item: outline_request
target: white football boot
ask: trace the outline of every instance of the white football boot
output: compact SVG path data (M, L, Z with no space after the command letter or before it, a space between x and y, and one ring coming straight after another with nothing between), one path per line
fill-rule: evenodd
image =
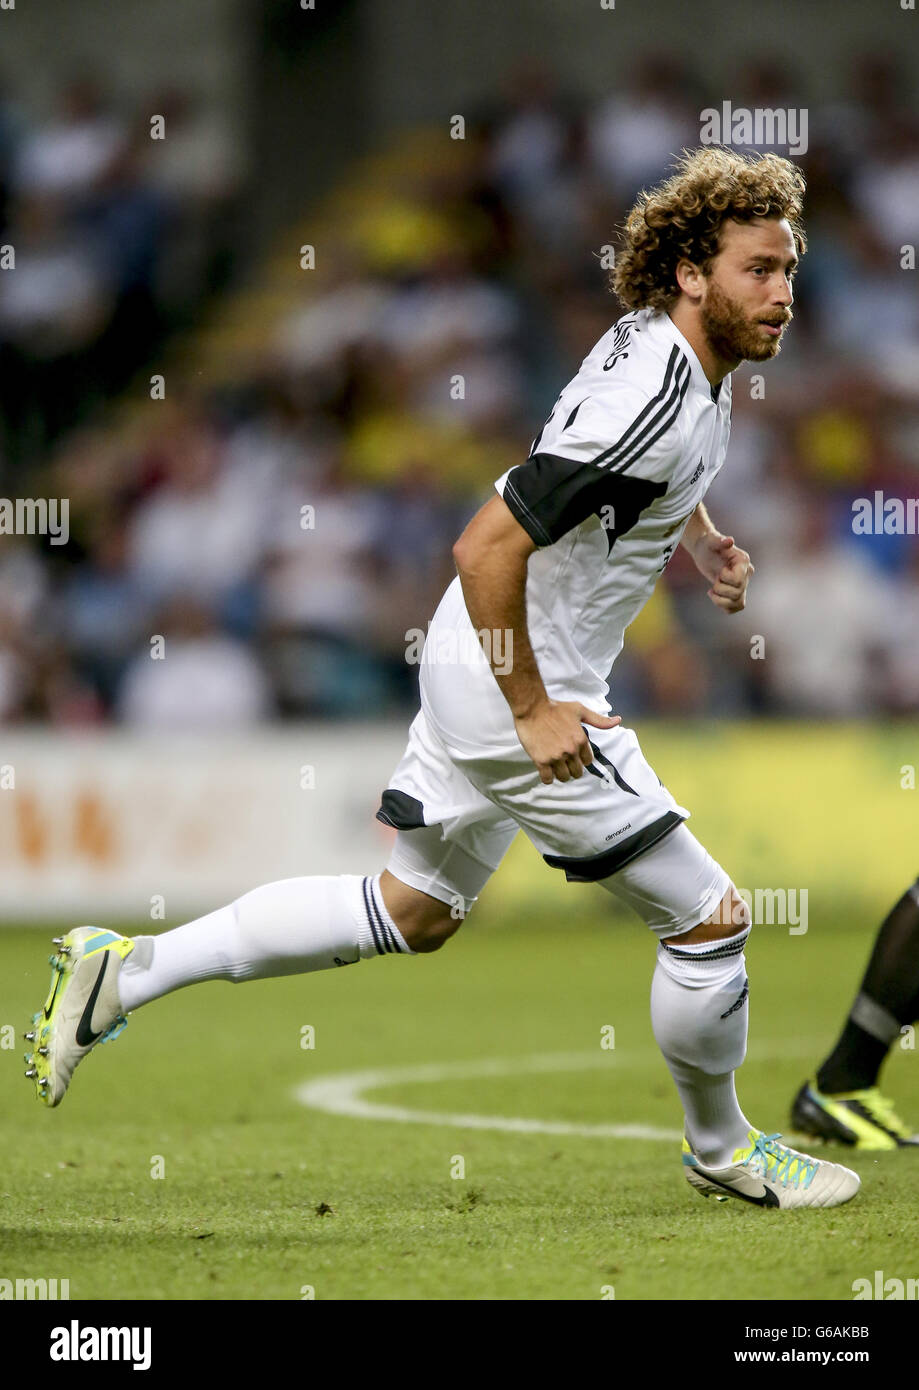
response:
M686 1178L692 1186L704 1196L713 1196L722 1201L732 1197L763 1207L786 1209L806 1207L831 1207L843 1204L855 1196L860 1186L859 1176L845 1166L816 1159L780 1143L780 1135L750 1130L750 1145L735 1150L731 1165L715 1169L702 1164L684 1137L682 1159Z
M107 1042L127 1026L116 986L123 960L141 943L152 939L139 937L138 942L107 930L89 926L73 929L63 937L53 939L58 953L50 957L53 973L48 997L42 1010L33 1015L32 1027L24 1036L33 1049L25 1058L28 1065L26 1077L35 1081L37 1095L48 1107L56 1107L64 1096L76 1066L100 1042Z

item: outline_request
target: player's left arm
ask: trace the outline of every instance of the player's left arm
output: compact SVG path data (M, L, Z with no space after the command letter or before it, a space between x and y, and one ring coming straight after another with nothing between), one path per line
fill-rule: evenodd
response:
M688 550L699 570L711 585L708 594L714 604L729 614L744 610L748 583L755 570L748 553L735 545L733 536L722 535L713 524L704 505L700 502L688 521L680 543Z

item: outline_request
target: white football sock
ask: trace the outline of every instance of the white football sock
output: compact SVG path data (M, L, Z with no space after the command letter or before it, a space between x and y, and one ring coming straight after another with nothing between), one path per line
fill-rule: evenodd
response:
M727 939L698 943L659 945L651 995L651 1013L654 1036L666 1060L684 1108L686 1136L700 1160L711 1168L729 1166L736 1148L749 1146L748 1131L752 1128L737 1103L733 1073L745 1057L748 1021L747 980L743 949L749 928Z
M236 981L310 972L355 963L359 959L389 953L413 954L385 908L377 876L354 875L297 877L260 886L229 905L159 936L134 938L142 945L127 957L119 974L118 992L125 1013L176 989L198 981L217 979Z

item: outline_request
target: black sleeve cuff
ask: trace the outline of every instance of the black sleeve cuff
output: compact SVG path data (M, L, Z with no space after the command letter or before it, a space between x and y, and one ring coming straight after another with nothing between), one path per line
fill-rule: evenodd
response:
M667 491L667 484L615 473L589 462L576 461L549 454L537 454L510 471L505 483L504 501L537 546L544 547L553 543L595 513L608 529L610 551L615 539L632 528L643 510Z

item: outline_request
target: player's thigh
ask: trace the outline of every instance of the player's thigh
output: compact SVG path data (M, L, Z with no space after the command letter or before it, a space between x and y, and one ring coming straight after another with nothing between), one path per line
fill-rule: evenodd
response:
M601 886L632 908L661 940L687 933L712 916L720 920L724 902L730 915L732 885L728 874L706 850L685 825L681 824L649 850L600 882ZM745 924L743 919L733 922L729 916L715 934L728 935L740 931Z
M661 841L690 814L687 809L678 805L644 758L633 730L616 727L608 730L586 729L595 758L580 777L543 784L535 767L522 748L508 749L503 757L484 759L464 758L460 764L466 777L482 793L514 819L549 865L563 871L570 882L593 882L605 879Z

